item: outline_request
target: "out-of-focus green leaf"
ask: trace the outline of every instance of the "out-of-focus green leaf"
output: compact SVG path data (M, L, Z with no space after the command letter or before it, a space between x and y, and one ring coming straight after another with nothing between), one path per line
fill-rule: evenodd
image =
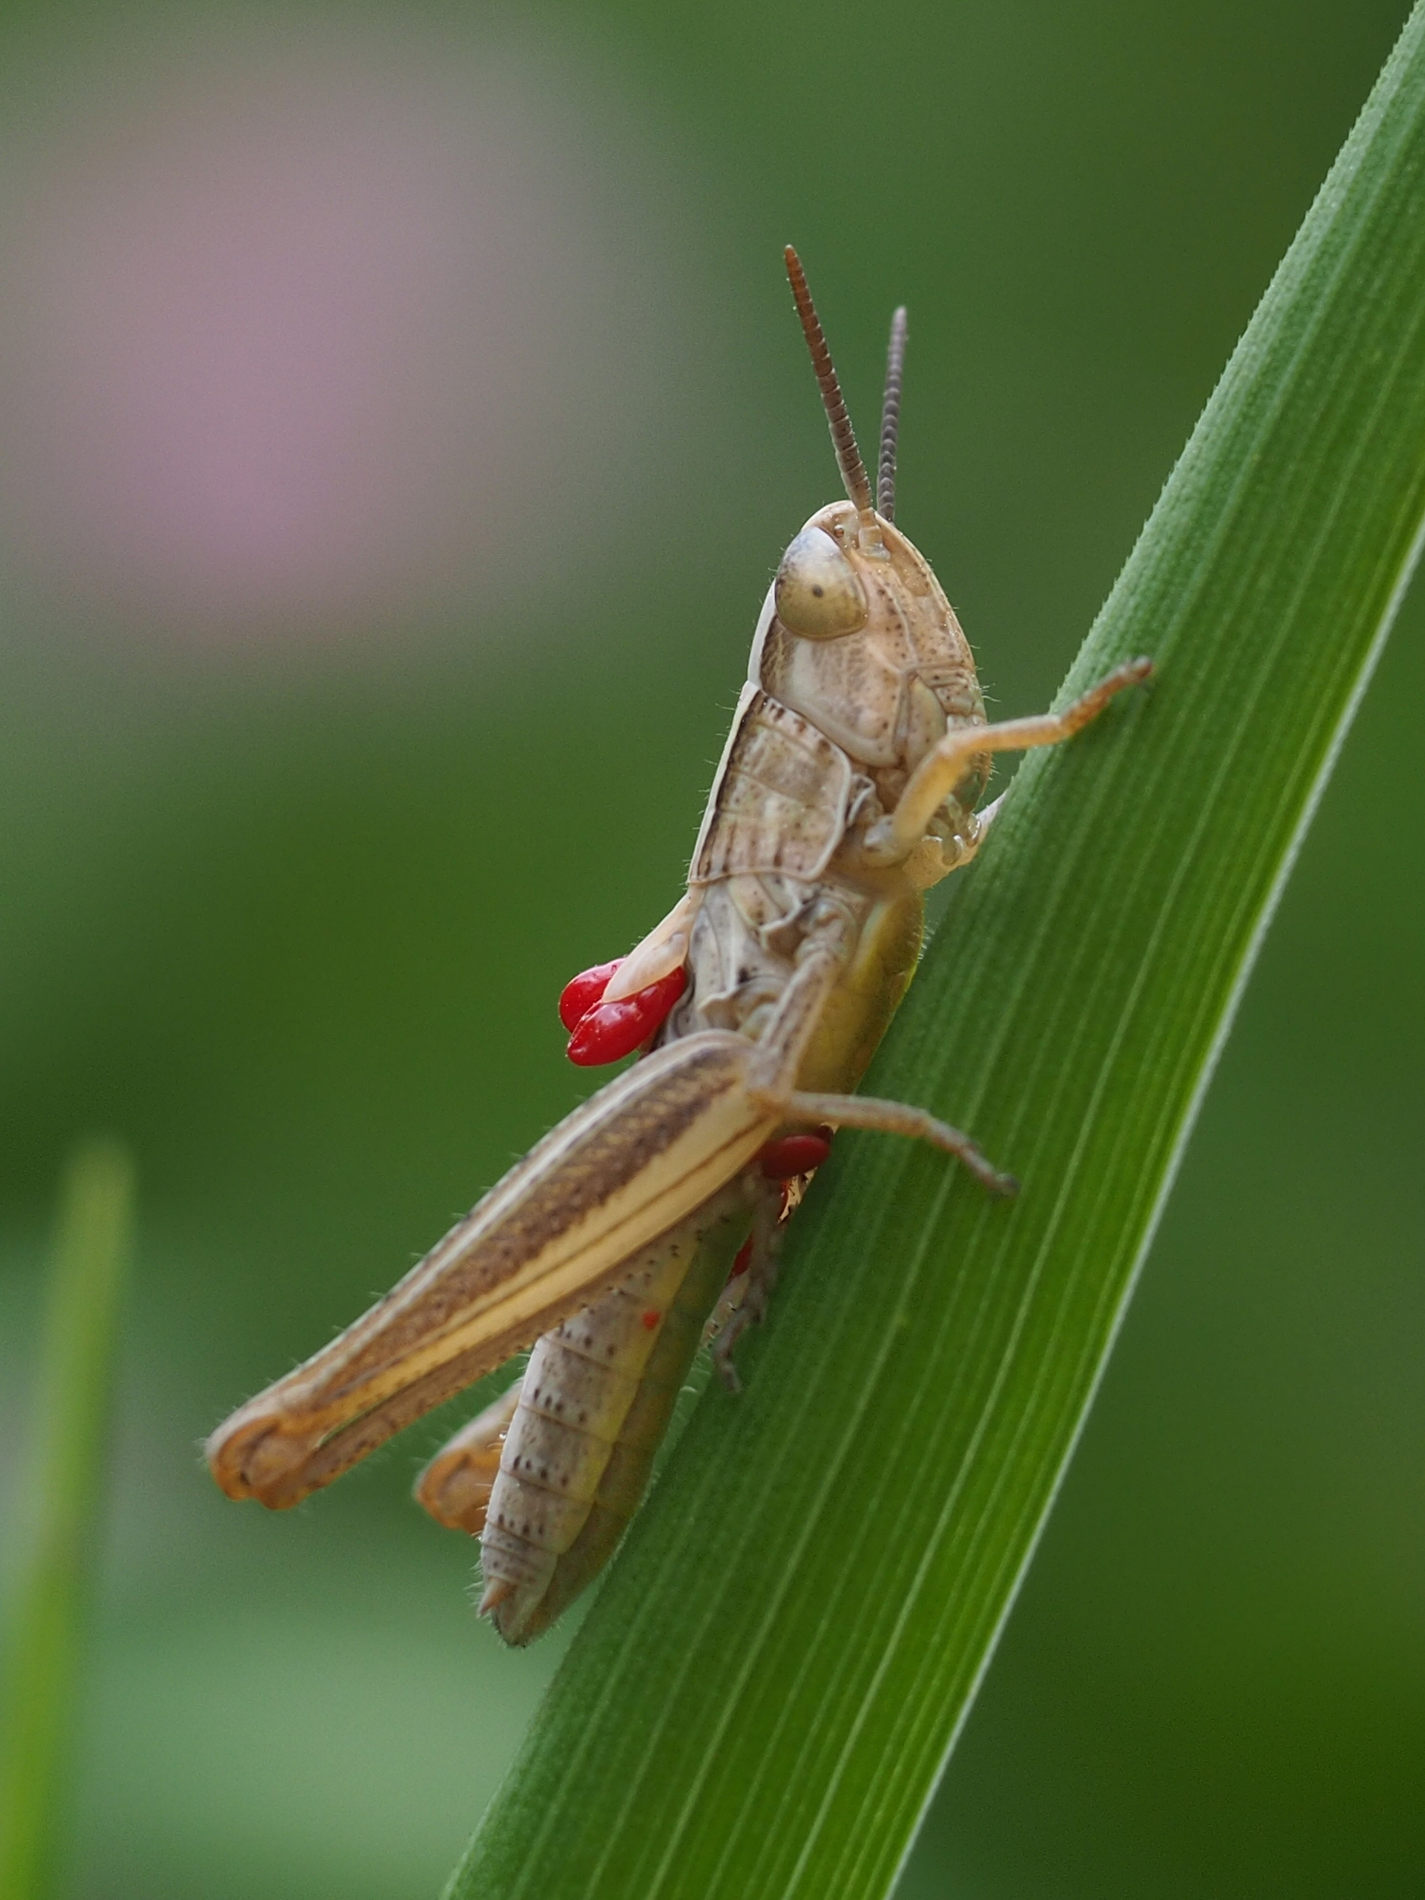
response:
M94 1141L76 1152L68 1169L49 1284L44 1352L37 1397L25 1550L14 1611L8 1626L4 1713L0 1740L0 1900L39 1900L53 1889L79 1678L84 1619L94 1567L95 1522L101 1497L119 1303L127 1255L133 1188L128 1154L110 1141Z

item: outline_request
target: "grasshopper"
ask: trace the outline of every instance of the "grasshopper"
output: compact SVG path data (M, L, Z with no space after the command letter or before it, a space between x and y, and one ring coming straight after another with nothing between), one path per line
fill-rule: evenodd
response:
M1151 670L1142 658L1116 668L1063 711L988 724L968 642L930 566L895 526L895 462L906 327L903 308L892 319L876 489L873 493L800 263L789 246L787 268L847 496L818 510L786 548L755 631L748 674L702 820L684 896L627 957L576 977L561 1002L573 1059L590 1065L641 1050L641 1058L553 1128L384 1298L331 1344L236 1412L208 1441L210 1467L225 1492L283 1509L327 1483L403 1427L533 1343L524 1379L461 1431L421 1476L416 1495L439 1520L482 1536L483 1611L512 1644L539 1634L602 1568L638 1503L675 1400L705 1330L730 1383L734 1341L766 1308L782 1219L827 1151L830 1130L851 1126L923 1139L955 1158L993 1194L1015 1189L965 1134L919 1108L853 1093L912 976L922 940L924 892L976 856L997 807L976 812L995 754L1060 743Z

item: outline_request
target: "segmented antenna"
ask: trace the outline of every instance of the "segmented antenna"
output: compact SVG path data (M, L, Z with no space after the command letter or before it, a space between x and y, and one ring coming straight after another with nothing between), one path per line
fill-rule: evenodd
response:
M886 522L894 520L898 435L904 362L907 337L907 312L904 305L895 310L891 322L882 412L877 484L877 509Z
M862 515L868 517L874 512L874 498L835 371L799 258L794 248L788 244L783 254L797 310L807 341L847 495Z

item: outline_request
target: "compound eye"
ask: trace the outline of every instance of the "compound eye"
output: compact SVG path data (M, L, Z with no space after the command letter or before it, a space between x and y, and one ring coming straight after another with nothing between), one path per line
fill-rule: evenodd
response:
M831 639L853 633L865 625L869 613L866 598L854 568L829 534L816 527L803 528L785 552L773 586L778 618L792 635L809 640Z

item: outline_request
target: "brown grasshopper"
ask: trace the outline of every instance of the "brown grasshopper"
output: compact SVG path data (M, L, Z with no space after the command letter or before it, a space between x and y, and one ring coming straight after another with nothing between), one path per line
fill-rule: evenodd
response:
M626 959L575 978L562 1003L575 1060L603 1062L641 1047L642 1057L561 1122L384 1298L329 1346L236 1412L208 1441L210 1467L224 1491L282 1509L326 1484L397 1431L536 1341L524 1379L465 1428L425 1471L417 1495L439 1520L482 1535L483 1610L508 1642L538 1635L603 1566L642 1496L658 1443L710 1317L724 1374L734 1339L764 1308L774 1272L778 1223L826 1152L829 1129L850 1126L922 1138L955 1157L992 1193L1014 1191L966 1135L916 1107L852 1094L910 980L922 941L924 892L976 855L995 807L976 814L994 754L1059 743L1151 670L1143 658L1118 667L1062 712L987 724L970 648L929 565L894 525L895 465L906 313L893 318L876 491L873 495L799 260L789 246L785 259L848 497L818 510L785 551L755 632L749 671L706 808L683 898Z

